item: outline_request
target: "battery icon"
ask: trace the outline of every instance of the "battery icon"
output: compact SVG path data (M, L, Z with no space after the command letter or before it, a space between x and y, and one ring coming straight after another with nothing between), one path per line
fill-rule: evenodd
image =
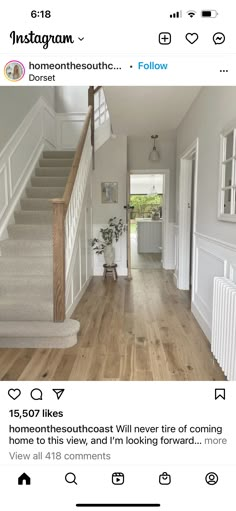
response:
M201 16L207 18L216 18L218 14L219 13L215 10L205 10L201 11Z

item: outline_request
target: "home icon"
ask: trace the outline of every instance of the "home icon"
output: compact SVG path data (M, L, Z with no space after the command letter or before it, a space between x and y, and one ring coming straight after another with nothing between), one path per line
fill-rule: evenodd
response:
M31 478L25 473L23 473L18 479L18 485L30 485L31 483Z

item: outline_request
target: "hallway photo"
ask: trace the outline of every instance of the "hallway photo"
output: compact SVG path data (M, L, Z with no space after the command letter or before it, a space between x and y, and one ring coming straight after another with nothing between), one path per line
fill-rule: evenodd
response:
M0 87L2 111L0 122L0 380L97 380L137 380L236 381L236 110L236 87L91 86Z

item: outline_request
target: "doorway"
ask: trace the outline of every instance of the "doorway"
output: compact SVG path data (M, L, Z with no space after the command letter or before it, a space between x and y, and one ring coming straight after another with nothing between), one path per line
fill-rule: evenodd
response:
M166 257L168 212L169 171L165 170L137 171L133 170L128 176L128 195L127 200L129 205L128 224L128 236L129 240L128 245L128 275L131 275L131 269L160 269L165 266Z
M198 160L198 138L186 151L180 158L180 169L179 192L179 246L178 250L179 254L178 260L179 262L177 288L185 290L191 290L191 295L193 294L195 267L195 260L194 256L195 252L196 211L197 182Z

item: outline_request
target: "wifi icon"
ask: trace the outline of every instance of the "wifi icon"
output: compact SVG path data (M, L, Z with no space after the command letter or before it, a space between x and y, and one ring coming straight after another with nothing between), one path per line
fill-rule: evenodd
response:
M190 11L191 10L187 11L188 16L192 18L195 16L196 13L197 12L192 10Z

